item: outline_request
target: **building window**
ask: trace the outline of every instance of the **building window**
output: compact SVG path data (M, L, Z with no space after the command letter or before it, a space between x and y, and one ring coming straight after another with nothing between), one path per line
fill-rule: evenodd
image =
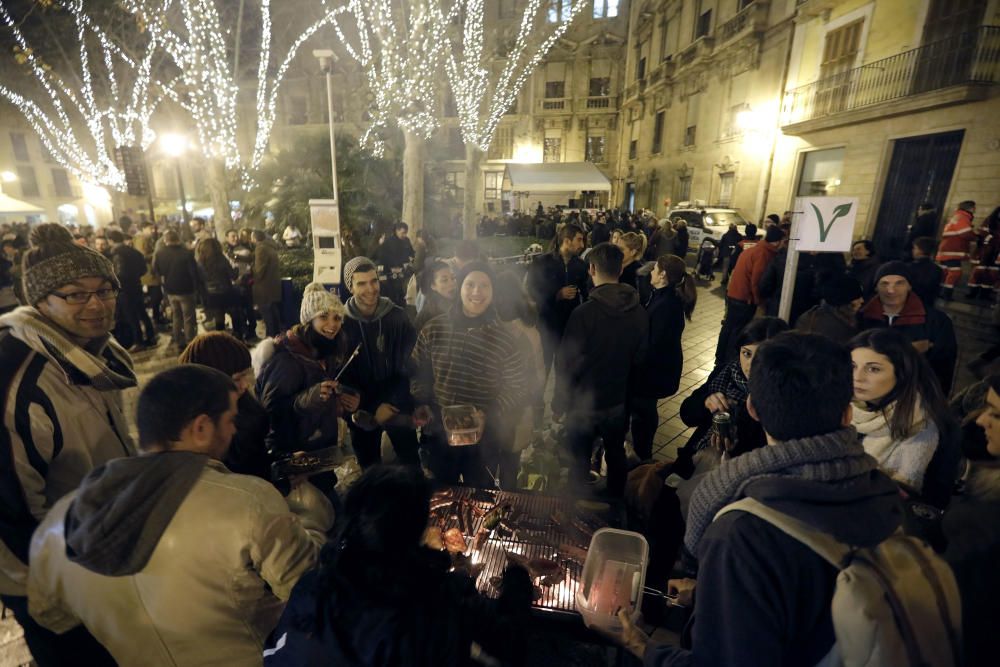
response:
M636 79L641 80L645 78L646 68L646 57L640 57L637 64L636 75Z
M827 33L825 38L823 55L820 70L820 78L824 79L847 71L853 68L860 46L860 38L864 22L864 18L858 20Z
M51 170L55 191L56 197L72 197L73 195L67 171L61 168L53 168Z
M752 4L754 0L739 0L737 13L744 10Z
M549 0L547 15L547 19L549 23L557 23L569 21L571 13L572 0Z
M733 190L734 184L734 172L720 173L720 192L718 202L720 207L730 207L732 203Z
M831 196L836 195L841 182L845 149L841 147L830 149L812 151L805 153L796 191L797 196Z
M498 17L501 19L511 19L515 17L516 7L516 0L499 0L499 10Z
M606 138L602 135L597 136L588 136L586 142L586 161L593 163L601 163L605 162L605 146Z
M696 142L696 132L697 126L689 126L685 128L683 146L688 147L694 146Z
M710 33L712 22L712 10L708 9L699 16L696 22L695 39L696 39L706 36Z
M564 98L565 86L565 81L547 81L545 85L545 98Z
M658 111L655 118L654 130L652 144L652 153L657 154L662 152L662 142L665 120L665 111Z
M445 172L444 179L444 191L455 199L462 199L464 188L464 172L455 171Z
M692 175L688 175L686 176L682 176L678 178L678 189L676 199L677 202L690 201L691 195Z
M552 162L561 162L562 153L561 150L561 138L547 138L544 139L543 150L543 162L547 163Z
M666 60L670 57L670 53L668 51L668 35L670 23L669 19L665 19L661 24L660 41L660 60Z
M618 0L594 0L593 5L593 18L597 19L604 18L612 18L618 16Z
M742 122L743 114L749 112L750 106L745 102L731 106L728 112L727 123L726 127L723 132L723 138L730 138L743 134L745 130Z
M484 194L486 200L495 200L500 199L504 172L500 171L489 171L484 174L484 181L485 185Z
M610 95L610 77L593 77L589 79L589 97L605 97Z
M12 132L10 134L11 142L16 161L30 161L25 135L20 133Z
M451 127L446 129L447 144L446 151L447 159L464 159L465 155L465 147L460 128Z
M698 120L699 95L691 95L687 101L687 110L685 127L683 141L683 146L687 147L695 145Z
M634 160L637 158L638 140L634 139L629 142L629 160Z
M488 159L512 159L513 155L513 127L509 126L502 126L497 128L494 138L490 145L488 153Z
M518 98L515 96L510 106L505 110L504 115L513 115L518 113Z
M40 192L34 168L30 166L16 166L18 180L20 184L22 196L27 197L40 197Z

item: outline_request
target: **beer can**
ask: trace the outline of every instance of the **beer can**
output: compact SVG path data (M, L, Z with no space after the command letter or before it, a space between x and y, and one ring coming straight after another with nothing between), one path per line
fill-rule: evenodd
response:
M719 437L722 441L728 440L732 441L733 437L732 432L732 426L731 415L727 412L716 412L712 418L712 426L713 430Z

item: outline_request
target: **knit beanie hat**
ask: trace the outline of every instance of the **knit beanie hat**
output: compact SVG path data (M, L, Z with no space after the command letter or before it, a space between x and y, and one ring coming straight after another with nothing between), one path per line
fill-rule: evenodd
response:
M377 266L375 262L368 258L363 256L357 256L348 261L344 266L344 285L348 290L352 290L352 282L354 274L360 266L366 263L376 267L377 271Z
M819 295L828 305L837 306L845 305L863 296L861 287L857 280L851 276L843 273L837 273L822 277L818 290Z
M246 345L228 333L221 331L213 331L198 335L190 342L180 355L178 359L181 364L198 364L219 370L229 376L242 372L251 367L251 357L250 352Z
M460 291L465 278L472 272L481 272L487 275L495 289L497 282L496 275L493 269L487 262L479 261L474 261L467 264L460 269L456 277L456 283Z
M24 294L29 305L34 305L62 286L87 277L102 277L109 281L115 289L120 289L120 283L114 272L112 262L97 251L75 244L71 233L58 223L43 223L34 228L30 235L30 248L26 251L22 260L22 277Z
M316 316L325 312L332 311L343 316L346 311L344 305L336 295L329 291L320 283L310 283L304 290L300 311L300 322L305 325L312 321Z
M896 275L901 276L911 283L909 266L905 263L897 260L893 260L885 263L880 266L875 274L874 283L877 285L882 278L889 275Z

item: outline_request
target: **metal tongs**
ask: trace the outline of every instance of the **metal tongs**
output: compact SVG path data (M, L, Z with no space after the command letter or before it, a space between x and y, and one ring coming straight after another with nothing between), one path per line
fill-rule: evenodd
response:
M669 606L681 608L687 608L687 605L681 604L678 601L678 595L673 595L647 586L643 586L643 594L652 596L661 599Z
M341 376L346 369L356 357L359 353L362 344L360 342L355 348L351 354L341 367L337 374L333 379L333 381L338 381Z

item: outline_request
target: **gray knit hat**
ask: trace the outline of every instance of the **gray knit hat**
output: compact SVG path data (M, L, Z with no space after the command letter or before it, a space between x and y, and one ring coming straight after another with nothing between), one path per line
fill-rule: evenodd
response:
M319 283L310 283L304 290L300 312L300 323L306 324L312 321L317 315L331 311L342 316L346 313L345 307L338 297Z
M30 235L30 248L25 252L22 262L22 278L24 294L29 305L35 305L60 287L85 277L102 277L109 281L115 289L120 289L120 284L110 260L98 252L75 244L69 231L57 223L43 223L34 228Z
M369 264L377 269L375 262L368 258L363 256L357 256L348 261L344 266L344 285L348 290L352 290L352 284L353 276L359 267L365 264Z

